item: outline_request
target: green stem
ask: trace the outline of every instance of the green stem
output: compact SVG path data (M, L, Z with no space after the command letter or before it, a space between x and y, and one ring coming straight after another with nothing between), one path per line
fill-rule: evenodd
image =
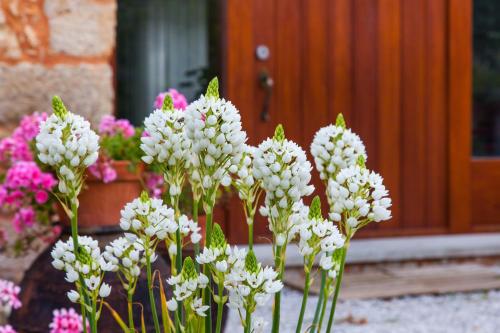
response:
M93 333L97 333L97 325L96 306L96 302L94 299L92 302L92 311L91 316L92 320L91 321L91 332Z
M321 308L321 312L318 325L318 332L321 332L322 325L326 310L327 306L327 303L328 297L329 296L325 295L324 296Z
M224 303L222 299L223 297L223 292L224 288L223 283L220 283L218 286L218 297L219 297L218 301L217 314L216 329L216 333L221 333L222 323L222 318Z
M252 224L248 224L248 242L249 250L253 250L253 222Z
M128 317L129 327L130 333L134 333L135 332L135 328L133 316L133 294L131 290L128 290L127 293L127 301Z
M274 301L273 319L272 326L272 333L278 333L280 324L280 316L281 290L275 294ZM275 268L278 272L278 279L281 280L283 279L284 267L284 260L285 250L286 250L285 246L276 246L275 259Z
M246 309L245 324L245 328L244 333L251 333L251 314L252 314L249 309L249 308Z
M332 302L329 318L327 326L327 331L325 332L329 333L333 324L336 306L339 293L340 292L343 275L346 256L348 244L347 244L342 248L341 259L340 268L339 273L336 280L336 284L334 292L334 296Z
M306 267L305 279L305 283L304 288L302 301L300 313L298 321L296 328L296 333L300 333L301 332L302 324L303 320L309 292L310 282L310 272L312 264L311 266Z
M146 258L147 280L147 284L151 309L152 313L155 330L156 333L160 333L160 329L157 311L156 308L156 304L153 291L152 281L151 264L150 253L146 253ZM148 248L149 244L146 244L146 248Z
M316 307L313 321L311 327L310 333L315 333L319 319L319 317L321 310L322 305L325 291L326 278L327 274L326 270L321 269L321 274L320 291Z
M209 212L206 212L206 226L205 245L210 244L212 227L213 211L213 203ZM203 291L203 304L208 305L210 310L212 307L210 293L206 287ZM212 333L212 321L211 314L207 314L205 318L205 333ZM209 278L209 287L212 282L211 274L209 274L207 265L204 265L203 269L203 273Z
M199 204L199 200L193 196L193 210L192 217L194 222L197 223L198 223L198 214ZM200 251L200 242L199 242L195 244L194 245L194 253L195 259L199 255ZM199 264L196 260L194 260L197 273L201 272L200 271L200 267Z
M87 333L87 325L86 312L84 303L82 301L80 302L81 306L82 323L83 325L83 333Z

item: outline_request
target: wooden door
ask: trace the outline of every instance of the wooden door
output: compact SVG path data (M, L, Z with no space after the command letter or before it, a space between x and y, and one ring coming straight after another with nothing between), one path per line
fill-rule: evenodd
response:
M298 142L307 151L316 130L334 121L337 113L342 112L349 126L361 136L367 147L369 167L382 174L393 199L393 218L390 222L371 226L362 232L363 236L383 236L436 234L473 231L470 220L471 191L480 191L480 187L491 187L471 180L471 170L481 166L474 164L471 169L470 142L470 5L469 0L232 0L225 3L224 92L240 110L251 144L256 144L272 134L276 124L283 123L287 137ZM235 205L230 211L228 230L234 242L245 242L245 226L235 221L241 217L241 208ZM259 82L262 73L268 73L274 82L269 108L269 121L261 120L261 113L266 95ZM269 49L269 57L262 61L255 53L259 45ZM256 227L261 238L265 241L267 226L264 221L258 221ZM320 193L324 188L315 174L314 183ZM489 166L493 173L499 170Z

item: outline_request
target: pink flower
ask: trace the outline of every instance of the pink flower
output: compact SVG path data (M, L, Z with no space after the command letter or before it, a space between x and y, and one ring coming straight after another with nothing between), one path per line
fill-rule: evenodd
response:
M115 169L114 169L112 165L112 161L108 159L99 159L98 161L89 167L89 171L90 171L92 175L101 180L105 183L109 183L117 179L117 173Z
M135 129L129 121L125 119L117 119L111 115L103 116L99 125L99 134L112 136L116 135L120 133L126 138L132 137L135 133Z
M20 287L16 285L11 281L5 280L0 279L0 309L17 309L21 307L21 303L18 297L20 292Z
M154 172L148 172L145 176L145 184L151 196L155 198L161 198L162 195L164 190L164 177L160 174L158 174Z
M8 137L0 140L0 162L11 164L20 161L32 161L33 157L31 151L27 142L22 139L14 137Z
M155 109L160 109L162 108L165 96L168 94L172 97L173 101L174 108L177 109L184 110L187 106L188 105L186 97L181 93L175 89L171 88L166 92L160 93L156 98L154 104Z
M40 190L35 193L35 201L39 204L43 204L47 202L49 197L48 193L46 191Z
M40 123L46 120L48 116L47 113L40 113L36 112L30 115L27 115L22 118L20 123L13 133L12 137L21 139L27 142L33 140L39 132L40 128Z
M13 220L12 221L13 227L15 232L20 233L27 228L29 228L33 226L36 222L36 213L33 207L29 206L28 207L24 207L18 210L18 211L14 216Z
M0 333L16 333L18 332L14 330L13 327L9 325L4 325L6 326L0 326Z
M62 309L54 310L53 313L53 317L52 321L49 325L50 333L78 333L83 332L83 328L82 317L72 308L67 309L63 308Z

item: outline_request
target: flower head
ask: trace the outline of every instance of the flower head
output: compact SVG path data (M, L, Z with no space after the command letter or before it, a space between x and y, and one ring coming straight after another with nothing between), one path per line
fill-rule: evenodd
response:
M53 311L53 317L52 321L49 325L50 333L79 333L83 332L83 321L82 316L77 313L73 308L67 309L63 308L61 309L57 309Z
M11 281L5 280L0 279L0 312L4 312L8 314L12 309L17 309L21 307L21 302L19 299L20 287L16 285Z
M332 177L342 169L356 164L357 159L361 156L366 160L367 156L365 151L365 147L359 136L347 128L342 114L338 114L336 125L330 125L322 128L316 133L311 146L311 154L313 155L316 167L320 174L320 178L325 181Z
M380 222L391 218L391 213L389 209L391 206L391 200L388 196L388 192L383 184L383 178L378 174L365 168L362 156L356 165L341 170L334 179L329 179L327 190L327 195L332 203L330 213L330 218L334 221L338 221L343 223L346 230L357 230L372 221Z
M219 98L217 77L210 82L206 94L189 105L185 112L185 131L190 142L191 150L191 159L190 163L198 169L199 175L197 175L202 186L206 190L216 188L220 183L229 184L230 180L228 173L227 174L232 158L242 153L246 139L246 133L242 130L241 117L238 111L232 103L223 99Z
M83 172L86 168L96 162L98 157L99 143L99 139L97 135L90 127L90 123L79 116L68 111L58 96L53 98L53 105L54 113L45 121L40 126L40 132L36 137L36 146L39 152L38 157L41 162L54 168L60 181L59 184L59 191L64 194L75 192L77 195L81 189Z
M0 326L0 333L17 333L17 331L15 331L13 327L9 325L4 325L6 326Z
M135 129L128 119L117 119L111 115L103 116L99 125L99 135L105 135L110 136L121 135L125 138L131 138L135 133Z
M187 106L188 105L186 97L181 93L175 89L171 88L167 92L163 92L159 94L156 98L154 103L154 107L155 109L159 109L163 106L165 97L169 96L171 97L173 101L173 105L175 109L184 110Z
M255 178L262 181L262 186L266 193L265 204L261 209L261 213L269 218L270 222L270 228L275 235L286 234L291 226L288 223L294 204L300 201L302 197L310 195L314 191L314 186L309 184L311 180L311 165L307 159L305 153L302 148L295 143L286 139L284 135L283 127L280 124L276 129L274 137L267 139L259 145L255 152L253 167L253 174Z
M126 283L126 290L129 287L134 286L140 274L142 268L146 263L144 255L144 248L141 242L138 240L132 242L123 236L114 240L108 245L106 246L102 255L104 259L112 265L111 270L119 273L122 278L121 281Z

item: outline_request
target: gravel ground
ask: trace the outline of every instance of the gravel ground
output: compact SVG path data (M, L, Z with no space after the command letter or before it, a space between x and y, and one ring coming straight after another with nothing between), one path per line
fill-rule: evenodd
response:
M464 293L435 296L425 296L397 298L386 300L375 299L363 300L353 300L341 302L337 305L337 311L335 323L335 333L458 333L500 333L500 291L495 290L479 293ZM281 333L295 332L295 326L300 308L302 294L296 291L285 289L282 304ZM237 313L232 311L229 316L225 331L231 333L242 332ZM303 331L312 320L314 313L317 297L310 297L308 304ZM268 305L257 310L258 315L263 317L270 323L272 309L272 300ZM270 324L267 325L266 331L270 330Z

